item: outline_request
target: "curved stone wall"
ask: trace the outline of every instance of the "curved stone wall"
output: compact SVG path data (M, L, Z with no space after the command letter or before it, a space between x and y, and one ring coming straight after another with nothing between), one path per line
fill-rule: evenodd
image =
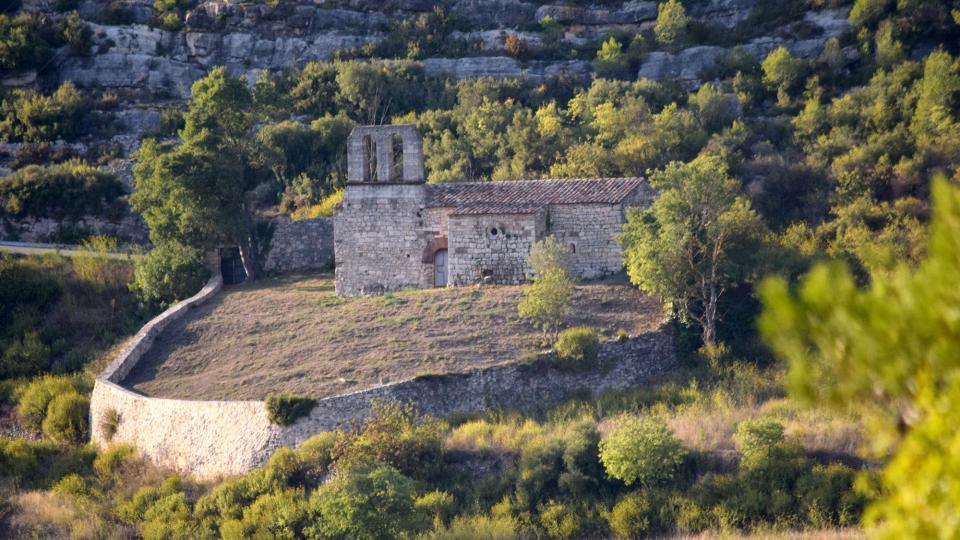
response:
M601 343L597 369L574 372L555 368L549 356L531 364L516 363L473 370L461 374L427 375L321 400L309 415L286 428L270 424L263 401L196 401L147 397L122 387L122 381L165 326L217 292L222 282L217 275L197 295L172 307L146 325L95 383L91 404L91 423L94 442L102 447L115 442L134 445L151 461L203 479L241 474L265 463L277 448L297 446L314 434L331 430L349 421L362 419L369 414L371 399L412 402L423 412L438 417L472 414L491 408L537 408L555 403L579 391L597 392L634 386L672 367L675 359L671 336L663 329L620 341ZM115 412L119 419L113 437L108 437L107 424Z

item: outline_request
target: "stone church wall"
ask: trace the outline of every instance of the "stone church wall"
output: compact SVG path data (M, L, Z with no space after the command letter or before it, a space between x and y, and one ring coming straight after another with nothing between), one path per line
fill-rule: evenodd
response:
M535 214L495 215L454 215L449 217L449 283L454 286L464 286L479 283L485 279L494 284L519 284L530 278L531 273L527 259L531 246L544 235L546 212L542 211Z
M329 270L334 267L334 254L333 243L334 239L333 220L329 218L319 218L295 221L285 217L279 217L271 221L272 232L269 242L269 247L264 264L264 270L268 273L281 273Z
M620 233L624 220L623 211L619 205L592 204L580 205L555 205L550 208L548 233L552 235L571 251L570 272L583 278L591 279L619 272L623 267L622 252L616 238Z
M426 266L421 261L423 249L427 242L423 228L423 212L425 193L423 185L371 185L347 185L342 208L334 219L335 236L334 245L336 264L336 290L338 295L354 296L383 293L404 288L421 286Z

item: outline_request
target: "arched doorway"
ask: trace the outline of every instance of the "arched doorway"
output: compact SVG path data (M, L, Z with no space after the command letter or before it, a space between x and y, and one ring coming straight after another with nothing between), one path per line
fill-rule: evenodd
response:
M448 280L448 253L447 249L438 249L434 255L434 287L446 287Z

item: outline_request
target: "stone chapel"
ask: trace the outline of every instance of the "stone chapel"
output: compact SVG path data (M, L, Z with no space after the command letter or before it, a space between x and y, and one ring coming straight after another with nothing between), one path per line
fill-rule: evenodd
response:
M336 293L343 296L374 295L405 288L420 288L493 284L519 284L533 277L527 259L532 244L550 234L569 247L572 273L582 278L597 278L623 270L622 254L616 238L621 232L627 207L646 207L652 200L652 190L642 178L610 178L426 184L421 136L413 125L357 126L348 139L348 179L342 204L334 219L334 255L336 263Z

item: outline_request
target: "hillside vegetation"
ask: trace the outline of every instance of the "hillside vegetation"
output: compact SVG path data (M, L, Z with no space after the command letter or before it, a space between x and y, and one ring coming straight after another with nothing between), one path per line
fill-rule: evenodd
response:
M114 180L91 169L135 158L130 206L145 218L155 249L108 287L94 291L62 263L0 262L22 285L0 287L17 304L0 303L0 354L10 369L3 384L4 422L31 436L0 438L0 519L9 536L97 538L565 538L738 535L799 537L868 536L883 538L957 538L958 476L957 273L960 227L960 2L953 0L668 1L657 4L576 1L564 6L509 2L482 14L473 2L452 2L429 10L401 0L386 14L363 0L315 4L282 1L269 3L101 2L12 3L0 20L0 68L5 82L35 87L3 91L0 124L9 175L0 178L0 219L109 213L120 206ZM266 467L207 486L145 464L131 448L94 449L86 444L88 379L47 373L76 370L149 312L189 295L203 279L203 249L239 244L250 277L257 275L262 213L328 214L345 179L345 137L357 123L413 122L423 135L429 182L555 177L647 176L660 193L650 210L629 212L623 248L632 284L663 297L685 369L646 388L578 399L546 411L494 411L449 423L387 403L368 421L278 452ZM301 61L285 33L301 12L330 8L349 34L311 43L327 52ZM393 314L426 308L430 292L356 301L358 313ZM240 28L263 37L255 54L233 55ZM455 55L463 79L438 72L437 55ZM353 325L348 305L328 298L323 307ZM497 321L476 298L477 321ZM273 294L255 282L237 295ZM463 328L457 348L482 338ZM83 324L108 318L110 333Z

